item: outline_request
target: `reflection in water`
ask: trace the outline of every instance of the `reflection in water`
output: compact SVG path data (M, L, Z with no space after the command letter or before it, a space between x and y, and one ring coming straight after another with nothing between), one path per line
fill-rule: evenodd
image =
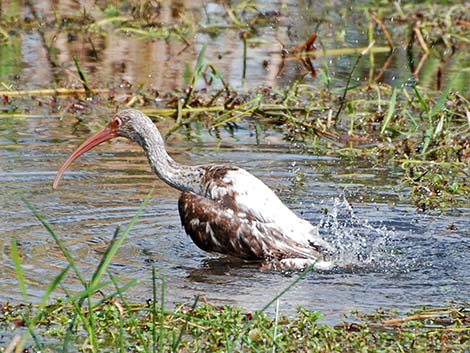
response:
M19 9L26 18L40 17L46 25L32 31L22 30L13 33L9 42L0 46L0 81L13 82L18 89L81 86L76 76L73 57L77 57L92 86L98 88L137 87L141 85L159 92L166 92L185 87L184 77L187 66L192 67L202 47L207 44L206 62L212 63L232 87L254 88L260 84L273 87L288 85L299 79L307 83L319 84L314 74L320 70L329 76L328 81L343 86L358 53L351 51L342 55L334 54L331 50L368 47L369 39L361 8L351 7L348 1L341 2L344 8L338 12L338 4L316 3L314 8L310 8L301 1L290 1L257 2L257 11L239 11L240 20L256 21L256 30L247 38L248 48L246 67L247 73L246 80L242 80L244 64L243 55L243 41L239 34L245 30L234 27L225 5L215 1L162 1L155 8L131 10L125 7L112 10L114 5L99 9L94 1L69 1L53 2L45 0L33 3L33 12L28 4L7 6L3 16L18 16ZM408 38L409 26L387 23L386 27L393 35L395 48L393 52L388 51L386 38L379 26L374 26L377 53L363 58L357 69L357 79L370 79L391 84L414 83L417 79L422 86L439 88L451 73L462 73L454 84L468 91L468 71L462 72L462 67L468 67L468 50L437 48L435 53L425 55L414 37ZM83 19L86 30L75 30L64 25L62 30L57 31L53 24L58 13L64 17L63 22L67 23L67 15L78 21L89 13L97 23L91 24ZM155 31L149 34L137 33L127 24L127 33L116 29L133 19L154 25ZM317 58L291 54L317 34ZM146 6L154 6L153 2L144 2ZM115 18L117 22L114 26L110 18Z

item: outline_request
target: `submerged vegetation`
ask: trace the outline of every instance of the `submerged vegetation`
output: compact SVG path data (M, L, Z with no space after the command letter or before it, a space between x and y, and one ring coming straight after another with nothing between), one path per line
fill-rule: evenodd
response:
M250 73L246 70L251 51L259 45L257 32L269 24L275 26L285 8L266 10L250 1L224 4L219 11L208 13L206 23L182 10L169 23L161 17L161 3L157 1L97 1L93 12L84 8L64 14L57 11L45 16L32 1L25 1L26 16L16 9L14 5L1 7L0 41L1 118L22 119L45 113L56 119L71 114L81 125L89 116L129 106L142 110L160 124L167 138L178 133L188 139L196 139L203 131L219 137L221 130L234 131L240 126L250 128L256 136L273 129L303 152L369 161L371 168L378 166L398 170L397 188L408 190L409 199L421 212L446 211L452 207L470 207L470 74L468 50L470 43L470 5L411 4L375 2L362 10L361 24L368 42L364 47L326 48L321 33L330 20L320 17L311 21L317 25L296 43L286 44L276 37L277 48L262 65L275 71L279 79L294 62L300 74L282 86L264 84L248 89L243 85ZM7 342L0 350L8 353L25 346L30 351L57 351L63 348L89 352L114 351L281 352L354 352L361 351L466 352L470 350L470 318L468 303L435 309L423 308L404 317L394 312L380 310L368 316L359 314L345 318L345 323L334 327L318 322L320 313L299 308L295 317L282 317L276 296L269 305L270 315L263 311L252 313L228 306L216 307L197 297L193 304L182 304L171 310L166 307L164 278L153 272L154 294L147 304L134 304L124 293L138 281L122 284L107 268L136 219L122 232L118 229L100 264L90 279L79 271L71 254L41 215L29 205L34 214L48 230L66 259L68 264L48 287L40 305L15 305L0 302L0 342ZM238 34L240 42L242 69L239 85L232 84L219 68L216 59L206 57L207 46L201 46L195 65L186 64L181 79L183 87L165 90L123 80L116 84L102 84L76 55L67 65L61 64L55 43L58 33L65 33L71 42L82 35L89 44L89 56L99 62L99 49L94 43L111 34L149 41L178 42L182 52L193 45L196 35L216 36L227 31ZM38 32L55 80L26 90L17 83L21 49L18 32ZM407 78L399 80L387 79L387 71L400 52L405 52ZM19 254L12 240L11 254L25 302L29 301ZM339 56L349 57L348 72L340 77L331 72L327 59ZM71 271L83 285L83 293L69 293L64 280ZM307 270L293 281L293 285L307 275ZM346 34L339 30L334 35L341 40ZM379 66L378 55L387 56ZM51 301L58 290L62 296Z

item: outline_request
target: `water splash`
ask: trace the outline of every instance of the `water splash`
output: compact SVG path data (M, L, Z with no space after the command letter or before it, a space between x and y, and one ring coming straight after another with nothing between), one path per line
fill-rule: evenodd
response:
M320 232L323 238L331 243L335 250L334 261L336 270L342 272L406 272L410 264L406 262L402 256L402 252L399 247L399 242L400 234L391 229L389 229L383 224L375 224L371 223L366 219L359 218L355 215L352 207L345 197L334 199L333 205L322 218L319 223Z

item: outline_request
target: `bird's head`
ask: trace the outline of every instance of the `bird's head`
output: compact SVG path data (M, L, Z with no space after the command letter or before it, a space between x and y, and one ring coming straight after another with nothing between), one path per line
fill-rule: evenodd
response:
M139 111L134 109L126 109L115 114L105 128L90 137L84 142L68 157L59 170L51 188L56 189L61 178L67 168L71 165L73 161L86 152L100 144L118 137L125 137L140 144L141 144L142 132L149 128L155 127L150 119L146 115Z

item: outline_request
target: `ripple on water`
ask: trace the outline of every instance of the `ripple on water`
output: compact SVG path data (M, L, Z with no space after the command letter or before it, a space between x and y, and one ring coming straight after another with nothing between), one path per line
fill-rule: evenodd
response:
M42 140L39 146L32 129L30 141L27 132L15 149L3 149L0 165L0 215L3 227L0 239L0 291L4 300L21 301L21 292L17 286L9 251L11 237L17 239L32 299L39 300L41 293L67 263L47 232L31 214L19 198L18 192L25 194L30 202L45 215L57 233L69 248L80 270L86 275L93 274L117 226L126 227L150 189L155 186L154 195L113 260L110 269L124 283L137 278L141 282L126 293L135 301L148 299L152 292L151 269L155 267L159 276L165 276L167 303L192 302L197 294L216 304L235 304L250 310L260 309L294 280L297 275L260 271L257 265L207 254L197 248L180 227L177 206L177 193L158 181L149 173L145 158L140 149L123 141L105 145L77 162L63 180L60 190L52 193L50 189L55 167L61 164L69 151L59 150L61 144ZM235 140L225 139L226 148L219 148L212 143L202 143L190 152L175 146L173 151L179 161L189 164L202 164L216 161L233 163L250 171L261 178L278 193L287 205L312 223L320 223L321 234L335 245L338 252L335 271L311 273L281 298L281 313L292 313L298 305L323 312L330 321L338 320L341 314L352 309L373 310L379 306L402 309L425 305L444 305L450 300L466 300L470 291L470 278L468 221L470 210L461 209L445 215L431 216L417 214L412 207L402 204L394 193L396 175L384 169L376 170L366 163L345 161L299 154L288 145L254 145L254 137L243 136L243 146ZM70 275L66 284L71 292L82 290L79 282ZM45 119L40 124L49 124L53 136L63 132L63 127L52 128L55 121ZM67 148L71 150L80 141L77 137ZM297 171L304 175L300 182L295 181ZM350 203L337 195L346 194Z

